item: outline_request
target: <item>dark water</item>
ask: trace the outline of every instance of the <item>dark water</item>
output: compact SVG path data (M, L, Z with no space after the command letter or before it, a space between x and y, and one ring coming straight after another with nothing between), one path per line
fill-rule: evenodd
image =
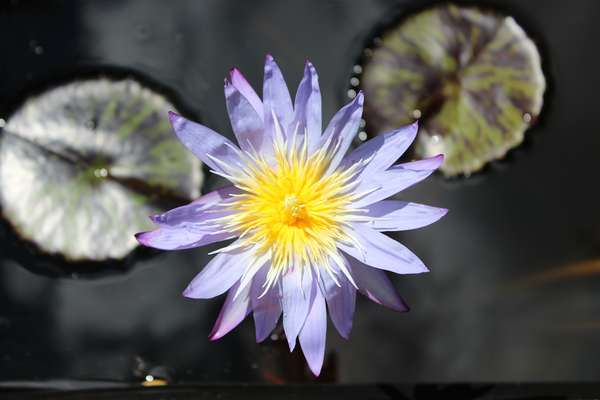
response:
M600 167L596 157L600 142L596 126L599 60L595 42L600 35L600 3L592 1L489 2L513 15L541 45L550 91L540 123L530 131L525 145L471 178L448 182L439 174L402 193L402 199L448 208L452 211L440 223L396 237L422 258L432 272L425 275L391 277L412 310L407 314L397 314L360 297L357 304L351 341L342 340L330 325L327 348L330 363L324 377L341 382L583 381L597 380L600 372L600 265L600 216L597 183ZM312 60L320 76L325 122L344 104L353 65L375 26L404 6L402 1L307 1L303 2L247 1L140 1L30 2L5 2L0 5L0 94L5 114L27 85L85 69L122 68L143 76L168 90L206 126L232 137L221 86L231 67L239 68L255 87L261 87L264 55L273 53L293 93L300 80L306 59ZM41 382L65 380L135 382L152 369L138 360L161 366L153 375L177 382L273 381L271 372L282 374L281 361L293 370L304 361L283 358L278 341L255 344L251 317L225 337L212 343L206 340L224 299L190 300L180 294L207 261L212 247L161 254L132 264L129 272L91 279L53 278L32 273L8 256L0 259L0 380L5 384L16 381ZM207 183L207 189L224 184L214 178ZM300 380L298 373L285 379Z

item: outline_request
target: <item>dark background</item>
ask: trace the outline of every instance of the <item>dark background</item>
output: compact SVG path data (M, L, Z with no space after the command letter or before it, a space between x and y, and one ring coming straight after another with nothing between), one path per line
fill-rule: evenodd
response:
M470 178L447 181L438 173L402 194L402 199L451 209L446 218L427 228L402 233L396 237L416 253L432 271L428 274L390 277L412 310L398 315L359 296L350 342L340 337L331 324L328 332L326 379L343 382L597 381L600 369L600 260L600 216L597 185L600 169L598 165L597 94L600 90L598 40L600 36L600 1L484 1L514 16L540 46L549 87L540 121L528 134L525 145ZM260 93L265 54L274 55L294 96L307 58L313 62L319 74L323 101L324 124L349 100L346 96L354 64L381 24L427 2L377 1L137 1L3 1L0 6L0 117L5 119L26 90L81 71L123 69L171 93L193 118L231 138L222 89L223 80L235 66ZM163 367L154 375L179 383L202 382L273 381L272 372L284 377L283 365L297 365L280 354L280 341L255 344L252 317L217 342L206 341L224 299L194 300L183 298L181 292L207 261L213 246L132 259L126 272L93 277L52 277L32 273L7 253L0 258L0 385L28 385L78 381L135 382L148 371L135 357ZM206 189L224 184L212 177L206 183Z

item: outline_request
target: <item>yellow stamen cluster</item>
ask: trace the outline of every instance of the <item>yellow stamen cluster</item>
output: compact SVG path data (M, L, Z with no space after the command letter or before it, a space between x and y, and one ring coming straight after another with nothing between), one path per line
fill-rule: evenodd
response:
M346 207L358 197L351 189L357 184L352 179L360 165L345 169L339 169L325 177L326 170L333 155L338 149L329 142L309 157L305 142L301 151L297 151L295 141L291 146L281 139L274 144L275 155L269 164L262 154L240 154L247 162L242 168L243 174L225 176L244 192L228 202L224 211L237 211L231 215L210 221L222 227L222 231L237 232L242 240L221 250L225 251L247 246L253 260L246 273L261 266L264 261L270 260L271 264L265 285L267 289L290 268L298 268L312 274L313 270L310 265L321 265L336 282L336 271L331 265L332 261L351 279L338 252L335 241L355 243L346 230L348 220L357 220L350 214L362 211Z

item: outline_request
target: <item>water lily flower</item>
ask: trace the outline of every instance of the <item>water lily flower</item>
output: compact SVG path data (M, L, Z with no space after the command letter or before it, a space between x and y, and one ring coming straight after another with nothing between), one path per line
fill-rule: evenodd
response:
M419 228L439 220L448 210L403 201L384 200L426 178L442 164L442 156L396 165L392 165L414 140L417 132L417 123L386 133L368 141L345 156L358 130L363 108L363 94L359 93L352 102L339 111L322 134L320 89L315 68L308 61L293 104L280 69L270 55L266 58L262 101L238 70L231 70L231 82L225 80L226 106L239 147L211 129L170 112L171 123L181 142L216 173L233 184L207 194L189 204L149 218L161 228L135 235L141 244L164 250L187 249L235 238L234 242L218 250L216 255L192 281L182 295L205 300L229 292L209 340L218 339L235 327L253 310L257 343L267 338L283 313L283 327L291 352L298 340L310 368L316 376L320 373L324 358L328 308L331 319L341 336L347 339L351 331L357 290L380 305L404 313L408 308L384 272L411 274L429 272L421 260L404 246L382 233Z

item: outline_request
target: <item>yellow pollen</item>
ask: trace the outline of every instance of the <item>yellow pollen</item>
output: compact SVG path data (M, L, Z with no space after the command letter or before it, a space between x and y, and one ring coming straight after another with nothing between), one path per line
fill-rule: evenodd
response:
M278 207L280 214L281 222L291 225L295 224L298 219L304 220L307 215L304 204L300 204L295 194L286 194L285 200L280 201Z

